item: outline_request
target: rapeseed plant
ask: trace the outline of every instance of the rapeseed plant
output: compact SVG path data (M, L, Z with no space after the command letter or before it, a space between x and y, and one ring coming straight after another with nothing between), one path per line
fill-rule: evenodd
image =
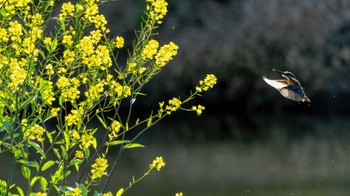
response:
M160 102L158 112L151 112L148 118L130 122L133 104L138 96L144 94L143 87L171 61L177 54L179 47L173 42L162 45L155 39L156 35L155 30L161 23L167 12L167 2L163 0L146 0L145 16L131 48L125 66L120 65L117 58L119 50L125 46L125 39L121 36L111 37L106 26L107 20L99 10L99 0L81 0L63 3L57 16L52 15L56 1L50 0L43 1L23 0L0 0L0 78L0 154L9 154L10 163L8 176L0 176L0 195L87 195L92 192L96 195L121 195L154 170L160 171L165 165L162 156L156 157L144 174L138 178L133 177L128 186L119 185L115 192L106 192L106 187L124 151L132 148L145 147L137 142L138 137L165 117L179 110L191 111L200 116L205 107L200 105L186 107L185 104L214 86L217 81L215 76L211 74L207 75L187 98L176 97ZM27 184L24 188L18 185L14 172L19 165L23 177ZM117 158L109 159L109 151L110 147L118 147ZM129 112L125 117L119 111L122 103L127 105ZM47 30L48 23L55 24L53 32ZM98 119L99 125L93 125L89 122ZM136 136L127 135L131 131L137 132ZM73 176L71 172L77 172L77 177ZM104 135L99 140L96 135ZM55 123L54 128L48 126Z

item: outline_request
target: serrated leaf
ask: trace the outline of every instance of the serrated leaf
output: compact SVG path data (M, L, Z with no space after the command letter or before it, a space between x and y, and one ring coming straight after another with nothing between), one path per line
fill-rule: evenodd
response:
M46 170L55 164L55 161L50 160L46 162L45 162L42 167L41 170L41 171L45 171Z
M135 148L146 147L144 145L137 143L131 143L127 144L122 148L127 149Z
M130 143L130 140L115 140L117 141L107 142L106 145L109 146L118 145L126 143Z

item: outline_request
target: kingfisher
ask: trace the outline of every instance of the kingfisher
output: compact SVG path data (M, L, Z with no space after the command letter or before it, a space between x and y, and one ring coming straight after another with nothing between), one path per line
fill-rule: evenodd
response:
M273 87L279 91L281 95L289 99L299 102L306 102L311 103L311 101L306 95L300 83L297 79L294 74L288 71L282 71L275 69L271 70L282 75L285 79L275 80L269 79L264 76L263 75L263 80L268 84Z

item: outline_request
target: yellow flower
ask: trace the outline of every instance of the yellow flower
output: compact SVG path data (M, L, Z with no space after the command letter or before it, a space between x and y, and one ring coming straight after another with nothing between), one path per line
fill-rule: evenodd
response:
M82 196L82 190L78 187L77 187L73 189L71 193L71 196Z
M167 113L167 114L171 114L171 112L176 111L179 109L182 103L180 99L176 98L174 98L168 101L168 105L165 108L165 109Z
M9 33L11 37L12 42L13 41L19 41L20 39L21 34L22 36L22 26L19 22L15 21L13 21L9 22L8 34Z
M161 47L155 57L155 62L159 67L163 67L164 66L177 54L178 46L172 42L170 42L170 43Z
M176 192L175 196L183 196L183 193L181 192L177 193Z
M60 111L60 108L56 107L58 108L52 108L50 111L50 116L52 117L56 117L57 116L59 111Z
M75 109L71 110L71 113L66 116L65 119L68 126L77 125L80 120L81 116L81 111L82 113L81 109L79 110L73 110Z
M44 44L48 46L51 45L52 41L52 38L50 37L45 37L43 43L44 41Z
M131 62L127 64L127 71L128 71L132 72L136 67L137 64L135 62Z
M152 5L147 5L146 9L147 9L149 13L149 17L154 20L158 22L159 24L161 23L161 19L164 17L167 12L167 2L164 1L166 0L146 0L146 2L150 2L151 4Z
M80 150L77 150L75 154L75 157L81 159L84 157L84 153Z
M210 88L214 88L212 87L217 83L217 79L215 75L213 74L208 74L205 78L204 80L200 80L199 82L199 86L196 87L196 91L200 92L205 91L206 91Z
M149 41L148 41L146 45L144 47L141 54L142 59L153 59L153 57L157 52L157 50L159 46L159 44L157 40L151 40Z
M54 72L52 64L48 64L45 66L46 72L46 74L50 76L54 74Z
M81 140L82 148L86 149L90 147L92 145L95 149L96 147L96 138L89 134L84 134L83 136L82 134Z
M115 44L116 48L122 48L124 45L124 38L120 36L117 36L116 39Z
M72 46L73 42L72 37L71 35L64 35L62 41L62 43L67 45L68 47Z
M74 5L70 2L66 2L68 3L63 3L61 9L61 15L60 13L59 18L63 19L64 18L68 16L73 16L73 13L75 9Z
M197 106L193 106L192 109L194 112L195 110L198 116L202 114L202 111L206 108L203 106L199 105Z
M161 156L157 157L156 157L155 161L154 159L151 165L150 163L150 169L156 168L158 172L159 171L160 171L161 168L165 166L165 162L164 162L162 157Z
M119 122L115 120L113 120L110 126L110 133L108 134L109 138L110 142L111 141L119 136L118 133L120 130L122 126L123 125Z
M85 93L85 95L89 100L94 101L99 100L101 95L104 91L103 85L105 84L102 82L100 82L95 85L90 86L88 90Z
M24 133L24 138L32 140L36 140L40 142L41 142L45 139L41 136L45 133L46 130L42 127L38 125L35 125L32 127Z
M103 158L97 158L95 162L91 167L92 167L91 172L92 176L91 177L92 180L99 178L100 178L104 175L106 175L106 170L108 166L108 164L107 159Z

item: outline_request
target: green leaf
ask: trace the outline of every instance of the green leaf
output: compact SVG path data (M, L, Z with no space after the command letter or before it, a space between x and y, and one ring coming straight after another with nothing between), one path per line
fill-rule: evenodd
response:
M50 160L46 162L45 162L42 167L41 170L41 171L45 171L46 170L55 164L55 161Z
M55 51L57 47L58 41L59 40L55 39L51 42L51 51Z
M100 116L96 114L96 115L100 122L106 130L107 128L108 130L108 127L106 123Z
M54 132L56 131L48 132L50 131L46 131L46 134L48 139L50 143L51 144L52 144L53 138L52 139L52 134L56 133Z
M61 159L61 156L58 149L57 148L53 148L53 150L57 158L57 159Z
M30 170L27 166L23 165L21 166L22 174L24 177L24 178L28 180L29 179L31 175L31 171Z
M121 196L123 194L124 190L124 188L120 188L116 194L116 196Z
M30 184L31 186L35 186L34 185L37 180L39 180L40 177L38 176L34 176L31 181Z
M152 112L149 118L147 123L147 127L150 127L152 124L152 120L153 120L152 116Z
M128 140L115 140L117 141L107 142L106 141L106 145L109 146L118 145L126 143L130 143L130 141Z
M45 54L44 51L40 50L38 50L39 54L43 57L41 58L45 58Z
M30 161L23 159L19 160L16 162L23 164L24 166L36 168L38 171L39 165L37 162L38 161Z
M43 157L42 158L46 159L46 157L45 153L42 149L40 145L32 141L29 141L29 145L36 149L38 153L41 153L39 154Z
M135 148L146 147L144 145L137 143L131 143L127 144L122 148L127 149Z
M47 191L48 182L47 181L44 177L40 176L40 178L39 182L42 190L45 192Z
M21 187L17 186L16 187L17 191L19 195L20 196L24 196L24 193Z

